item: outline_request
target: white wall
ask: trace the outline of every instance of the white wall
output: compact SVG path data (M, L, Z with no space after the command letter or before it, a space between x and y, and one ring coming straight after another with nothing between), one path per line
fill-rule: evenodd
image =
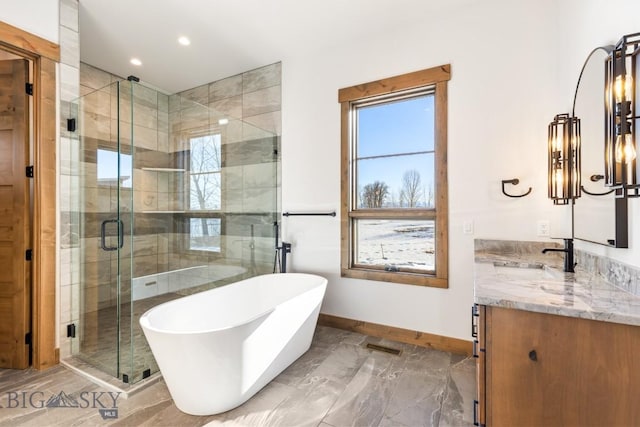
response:
M0 12L0 20L11 25L19 28L53 42L58 43L59 37L59 0L4 0L2 4Z
M346 40L342 45L320 52L299 52L283 59L283 210L340 210L340 113L336 92L340 88L448 63L452 66L452 78L449 84L449 203L450 215L449 290L341 278L339 271L340 230L338 218L300 217L283 219L284 239L293 242L292 270L321 273L330 279L322 312L330 314L469 340L469 310L473 300L473 238L536 240L536 222L540 219L551 219L552 235L568 236L567 210L553 206L546 196L546 142L547 124L566 107L556 90L558 83L553 53L562 47L558 44L559 27L553 1L517 2L506 0L473 2L469 7L435 19L428 17L415 25L406 25L395 33L383 33L378 39ZM532 195L522 199L508 199L500 193L500 180L519 177L522 183L511 190L517 194L533 186ZM474 220L475 235L462 234L462 222Z
M640 2L629 0L576 0L531 2L491 1L479 2L443 19L428 20L392 33L381 34L379 39L345 40L343 45L321 52L299 52L283 59L283 210L340 210L340 156L338 88L443 64L452 64L452 79L449 84L449 112L450 288L444 290L341 278L339 272L340 231L338 218L284 218L284 237L293 243L292 270L317 272L331 279L322 312L469 340L469 308L473 299L473 238L537 240L535 225L538 219L551 219L552 237L570 236L569 209L555 206L546 198L546 127L556 113L570 112L577 78L585 57L596 46L615 43L622 35L639 31ZM615 249L577 241L578 247L640 267L640 200L630 200L630 249ZM516 194L532 185L533 193L524 199L508 199L500 194L500 179L519 177L522 185L511 189ZM476 225L473 237L462 233L462 222L470 220Z

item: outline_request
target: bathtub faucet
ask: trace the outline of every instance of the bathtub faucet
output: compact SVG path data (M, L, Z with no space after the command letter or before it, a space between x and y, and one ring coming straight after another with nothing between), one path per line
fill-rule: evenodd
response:
M276 248L281 254L280 258L281 260L280 269L279 273L286 273L287 269L287 254L292 252L291 251L291 247L292 247L291 243L287 243L283 241L281 246L280 246Z

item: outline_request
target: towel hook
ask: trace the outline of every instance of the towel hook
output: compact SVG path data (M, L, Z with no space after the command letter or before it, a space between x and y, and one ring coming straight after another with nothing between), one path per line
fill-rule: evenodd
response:
M519 198L524 197L530 194L532 190L531 186L526 193L520 195L516 195L508 194L505 190L505 184L518 185L519 181L518 177L513 179L507 180L502 180L502 192L505 196L513 198Z
M594 196L602 196L610 194L616 190L612 189L608 191L599 193L591 192L585 189L585 187L581 185L581 191L589 195ZM595 182L597 182L605 178L604 177L604 176L599 174L595 174L590 176L590 181Z

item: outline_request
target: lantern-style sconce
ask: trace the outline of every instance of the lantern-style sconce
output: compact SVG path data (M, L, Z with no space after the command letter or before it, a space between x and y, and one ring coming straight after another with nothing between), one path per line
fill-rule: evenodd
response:
M640 189L638 183L636 132L638 121L637 111L636 71L640 64L640 33L623 36L608 56L606 63L605 77L606 81L605 105L606 113L605 136L605 185L616 189L616 197L640 197Z
M549 124L548 131L548 195L556 205L565 205L580 197L581 193L580 170L580 119L566 114L560 114L555 116L553 121Z

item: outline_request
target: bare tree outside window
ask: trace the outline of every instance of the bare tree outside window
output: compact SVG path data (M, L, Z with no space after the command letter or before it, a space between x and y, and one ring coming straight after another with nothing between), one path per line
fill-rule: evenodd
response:
M194 211L216 211L221 209L221 139L219 134L214 134L190 139L189 210ZM191 247L217 247L209 242L209 236L218 237L220 233L220 221L209 218L191 219L190 233ZM199 221L199 225L194 224L194 221Z
M428 188L426 190L426 207L434 207L434 194L433 185L429 184Z
M220 210L221 188L221 160L220 139L220 135L208 135L208 136L191 139L190 164L190 210Z
M402 207L406 207L413 208L418 207L423 198L423 194L424 192L422 186L420 173L416 170L408 170L403 174L402 181L402 188L400 192L400 203Z
M390 196L390 200L388 204L388 207L400 207L399 194L399 192L397 191L391 191Z
M381 208L384 204L386 199L389 194L389 189L387 185L383 182L379 181L374 181L376 182L365 185L361 193L361 203L364 207L369 208Z

